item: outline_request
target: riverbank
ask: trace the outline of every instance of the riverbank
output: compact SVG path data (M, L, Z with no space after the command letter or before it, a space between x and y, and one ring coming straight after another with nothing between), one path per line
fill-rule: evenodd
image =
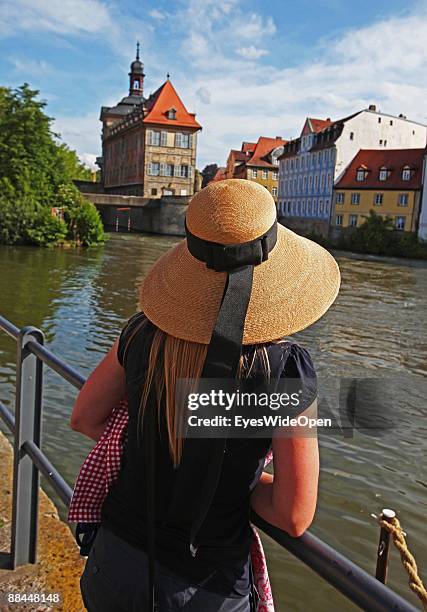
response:
M37 564L27 564L14 570L6 569L10 550L11 517L12 505L13 451L12 446L0 430L0 584L0 612L19 611L37 611L50 612L51 610L69 612L84 612L85 608L80 595L79 580L85 564L85 557L80 556L78 547L68 526L59 517L56 507L43 490L40 489L39 504L38 558ZM60 604L15 603L7 605L7 596L9 594L59 594Z

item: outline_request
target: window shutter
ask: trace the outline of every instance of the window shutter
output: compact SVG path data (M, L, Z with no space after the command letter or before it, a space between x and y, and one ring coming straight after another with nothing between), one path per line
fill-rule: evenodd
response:
M175 135L175 146L178 147L182 147L182 133L177 132Z
M177 165L174 166L174 175L175 177L179 177L181 174L181 166L177 164Z
M151 130L147 130L146 135L147 133L147 145L151 145L152 143L152 132Z
M162 131L161 134L161 146L167 146L167 133L166 131Z
M152 175L153 173L152 168L152 164L150 161L148 164L148 170L147 168L148 175Z

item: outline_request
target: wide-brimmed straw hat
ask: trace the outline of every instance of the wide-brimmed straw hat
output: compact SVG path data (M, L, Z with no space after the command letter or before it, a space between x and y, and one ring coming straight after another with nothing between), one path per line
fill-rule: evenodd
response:
M221 266L207 267L206 261L210 252L216 261L219 249L227 258L227 248L220 245L231 245L228 251L247 243L251 249L258 238L267 236L262 260L253 264L253 279L244 324L242 344L262 343L294 334L317 321L331 306L337 295L340 283L340 273L337 263L330 253L318 244L276 223L276 208L274 200L266 188L252 181L241 179L229 179L211 183L193 197L188 207L186 217L187 238L161 256L150 269L140 288L140 306L148 318L162 330L175 337L205 344L210 343L228 280L227 262Z

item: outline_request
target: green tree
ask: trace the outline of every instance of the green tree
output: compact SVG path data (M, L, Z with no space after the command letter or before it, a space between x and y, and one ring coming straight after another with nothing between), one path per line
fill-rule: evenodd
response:
M218 169L218 165L216 163L212 164L209 164L205 166L201 173L203 178L202 179L202 188L204 187L212 180L216 173Z
M73 179L91 179L91 173L79 160L76 153L59 140L59 135L52 131L52 118L45 114L46 103L38 99L39 91L31 89L27 83L14 90L0 86L0 242L11 244L22 244L29 243L47 246L62 242L66 236L80 244L92 245L106 240L98 212L85 201L72 183ZM51 214L52 206L59 206L64 209L66 219L65 223ZM69 203L63 202L68 197Z
M387 254L393 239L393 225L392 218L388 216L384 217L371 210L368 216L364 216L365 220L363 224L355 230L350 239L350 246L354 249L375 254Z

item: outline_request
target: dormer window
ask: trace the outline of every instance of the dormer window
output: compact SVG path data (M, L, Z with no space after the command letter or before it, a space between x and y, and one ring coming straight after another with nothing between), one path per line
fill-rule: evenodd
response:
M176 112L177 112L175 108L172 108L167 111L167 118L171 120L176 120Z
M366 176L366 173L364 169L358 169L357 171L356 180L359 181L364 181Z
M409 181L411 178L411 169L408 167L404 167L402 171L402 180L407 181Z
M383 167L381 168L380 169L379 176L379 180L382 181L386 181L389 175L389 171L387 168Z

